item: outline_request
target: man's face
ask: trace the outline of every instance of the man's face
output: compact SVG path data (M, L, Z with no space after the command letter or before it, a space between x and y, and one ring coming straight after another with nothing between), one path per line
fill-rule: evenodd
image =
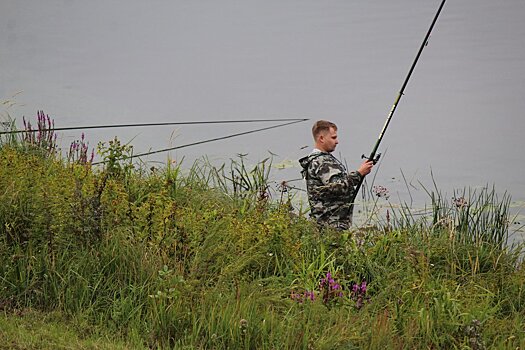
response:
M333 152L335 149L338 143L338 137L337 132L334 128L330 128L329 130L323 133L321 133L319 141L320 141L320 146L322 147L321 151L328 152Z

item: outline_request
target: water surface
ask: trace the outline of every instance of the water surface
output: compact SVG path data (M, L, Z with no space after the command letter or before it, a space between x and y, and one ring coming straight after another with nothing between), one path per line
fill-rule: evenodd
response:
M5 100L21 90L9 112L16 117L33 117L40 108L54 118L57 126L203 120L301 117L332 120L339 125L340 143L336 153L355 169L362 153L370 152L441 0L363 1L127 1L3 0L0 6L0 98ZM393 198L426 197L420 185L432 186L431 171L438 186L449 193L455 188L495 185L499 192L509 191L518 207L525 201L523 134L525 130L525 47L524 0L464 0L447 2L395 114L381 146L383 156L374 181L389 188ZM267 156L269 151L277 155L273 162L290 165L273 173L276 181L297 178L299 169L294 161L309 151L311 121L279 129L175 151L169 155L177 161L185 157L187 162L204 155L220 162L245 152L253 163ZM187 126L170 128L93 130L85 131L91 145L115 137L132 142L137 153L174 146L266 126L266 124L214 126ZM60 133L64 145L79 137L81 132ZM147 158L151 161L165 161L167 154ZM402 172L410 186L410 196Z

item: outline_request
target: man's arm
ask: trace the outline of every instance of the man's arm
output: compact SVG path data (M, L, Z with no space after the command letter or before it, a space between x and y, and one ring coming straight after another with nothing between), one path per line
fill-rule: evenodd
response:
M321 181L323 185L319 187L319 190L324 191L328 194L339 195L347 193L353 185L353 180L346 172L346 171L340 162L330 155L326 155L316 158L317 163L317 176Z
M374 165L372 161L368 160L367 160L363 162L358 170L350 173L349 176L351 182L353 186L357 185L361 179L370 173L373 166Z
M369 174L374 164L373 161L369 160L367 160L363 162L357 172L363 177Z
M323 155L312 161L319 164L313 164L317 170L316 174L323 184L319 189L329 191L334 194L341 194L348 193L361 179L363 177L370 173L373 163L372 161L368 161L363 162L357 171L347 174L346 171L340 162L330 155Z

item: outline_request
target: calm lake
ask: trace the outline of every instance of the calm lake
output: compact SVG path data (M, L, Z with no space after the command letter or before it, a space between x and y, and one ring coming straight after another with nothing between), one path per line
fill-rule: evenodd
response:
M166 1L2 0L0 6L0 99L16 103L7 110L21 127L21 116L34 120L37 110L43 110L53 118L57 127L88 125L183 121L240 120L270 118L311 118L306 122L169 152L171 158L189 166L193 160L206 154L213 162L225 162L242 152L252 164L273 153L275 182L300 178L297 160L311 150L310 128L315 119L332 119L339 127L340 142L336 154L353 169L357 167L362 153L370 153L441 1L437 0L302 1ZM446 3L379 149L384 154L373 175L376 183L388 188L393 202L428 199L422 186L432 188L434 182L451 198L453 190L494 184L498 193L510 192L518 222L524 223L525 183L524 147L525 112L525 0L451 0ZM137 154L273 125L265 123L128 129L85 130L91 147L116 136L124 142L131 142ZM60 132L60 141L64 148L80 137L81 131ZM144 159L153 162L166 162L168 152Z

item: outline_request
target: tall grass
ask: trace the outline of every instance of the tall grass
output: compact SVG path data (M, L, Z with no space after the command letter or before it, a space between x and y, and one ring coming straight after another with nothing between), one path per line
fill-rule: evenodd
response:
M251 349L504 348L525 347L524 317L525 298L523 264L519 258L520 248L505 246L507 197L500 201L493 191L454 193L456 199L464 197L467 207L435 195L430 218L419 220L402 210L393 212L388 226L362 227L342 234L328 230L321 230L305 218L290 210L289 201L269 195L269 159L250 166L245 156L217 168L204 159L186 170L170 161L163 169L146 169L132 162L132 149L116 141L98 147L105 162L97 168L90 163L87 151L64 157L45 145L38 151L28 151L24 137L0 141L0 307L6 313L29 308L63 313L82 333L110 333L114 340L124 339L137 348Z
M482 245L486 243L497 246L502 249L509 244L509 227L511 220L509 212L511 200L510 196L506 191L501 197L496 191L494 186L487 186L476 189L467 188L460 190L454 190L453 195L449 197L441 192L434 181L434 189L430 190L424 187L430 201L430 205L416 210L406 203L396 207L390 204L386 221L382 226L395 229L416 231L422 234L429 235L443 230L447 231L452 239L461 243L471 243L477 245ZM368 195L373 199L370 211L381 206L377 203L381 194L375 185L376 196Z

